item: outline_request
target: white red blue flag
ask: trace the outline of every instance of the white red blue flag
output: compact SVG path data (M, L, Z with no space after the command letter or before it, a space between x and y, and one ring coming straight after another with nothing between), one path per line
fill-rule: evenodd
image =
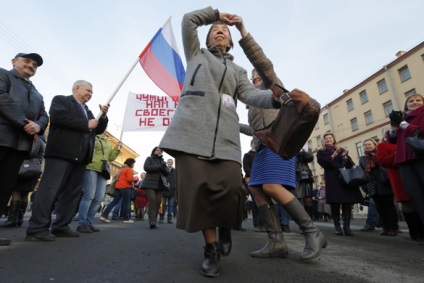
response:
M181 93L185 77L185 70L180 56L178 50L171 24L171 17L157 32L139 56L141 65L146 73L157 86L169 96L177 101Z

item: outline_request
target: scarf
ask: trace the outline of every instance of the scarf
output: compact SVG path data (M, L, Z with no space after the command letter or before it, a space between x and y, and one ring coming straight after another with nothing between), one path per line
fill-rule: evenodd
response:
M367 173L371 173L377 166L377 160L376 153L376 149L375 149L371 151L365 151L365 154L368 158L366 162L365 163L365 172Z

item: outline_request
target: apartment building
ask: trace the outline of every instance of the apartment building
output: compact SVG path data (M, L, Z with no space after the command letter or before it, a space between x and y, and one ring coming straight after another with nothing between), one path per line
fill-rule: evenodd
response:
M357 85L348 90L344 90L343 94L322 108L319 120L308 141L308 146L315 153L322 145L322 136L329 131L334 133L339 145L349 150L349 154L357 165L359 161L359 157L363 155L363 149L362 144L365 139L372 138L381 139L383 126L389 125L389 113L393 110L402 110L405 98L409 95L415 93L424 94L424 42L422 42L407 52L399 51L396 55L396 59L384 66L378 71ZM324 179L323 170L315 159L311 165L316 183Z

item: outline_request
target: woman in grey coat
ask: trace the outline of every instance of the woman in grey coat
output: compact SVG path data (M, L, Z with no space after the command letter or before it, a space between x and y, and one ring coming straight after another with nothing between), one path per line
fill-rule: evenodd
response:
M205 257L201 267L201 273L206 276L215 277L220 275L220 255L227 256L231 249L231 228L236 227L241 218L242 206L245 200L245 193L242 189L241 166L241 151L239 131L239 120L236 110L237 99L248 105L264 108L280 108L279 97L274 97L271 90L258 90L249 82L246 71L233 62L233 56L227 52L234 47L228 25L233 25L241 20L238 16L220 12L209 7L183 15L182 34L187 67L185 83L174 117L160 144L160 148L175 158L179 204L177 228L192 232L202 231L205 242ZM206 41L207 48L200 48L197 27L213 24L208 33ZM218 243L216 232L217 226L219 234Z

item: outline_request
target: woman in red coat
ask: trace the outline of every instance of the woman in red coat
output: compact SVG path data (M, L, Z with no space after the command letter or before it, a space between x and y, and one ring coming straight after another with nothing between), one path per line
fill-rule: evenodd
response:
M412 240L421 242L424 241L424 227L419 216L413 207L412 203L411 198L406 192L401 177L398 166L394 164L396 149L396 144L391 144L383 140L377 147L377 161L381 166L386 168L387 173L395 196L396 201L401 204L400 207L409 230L409 234Z
M406 98L404 105L404 112L402 117L393 112L390 114L391 128L387 134L388 142L397 144L394 163L399 165L400 174L407 193L412 199L412 203L414 208L420 217L424 225L424 158L417 158L410 147L405 141L405 137L412 137L417 131L419 137L424 137L424 97L419 94L413 94Z

